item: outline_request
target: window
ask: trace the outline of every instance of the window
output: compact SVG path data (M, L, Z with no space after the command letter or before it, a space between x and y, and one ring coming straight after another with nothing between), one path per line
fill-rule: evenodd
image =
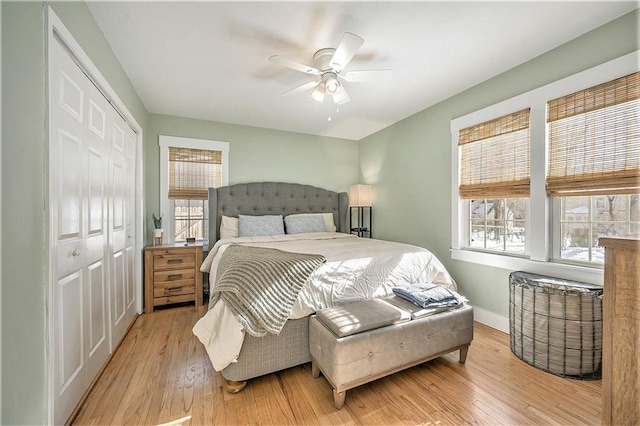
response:
M554 243L561 248L554 251L554 258L568 261L604 264L604 249L598 246L598 237L625 235L637 229L637 200L640 187L640 72L632 74L576 92L548 102L547 107L547 117L549 152L546 185L550 196L559 198L560 208L560 221L553 226L559 227Z
M604 260L604 248L598 245L598 238L635 233L640 233L640 214L639 195L618 195L563 197L559 199L560 207L560 215L558 239L560 248L558 257L564 261L603 264Z
M639 232L640 162L640 78L638 63L639 50L614 60L451 121L452 148L452 258L511 270L522 269L532 272L589 282L601 282L603 249L598 246L598 238ZM523 110L529 110L530 152L529 198L507 194L491 195L467 195L463 187L466 162L463 151L463 130ZM518 240L522 227L525 235L524 245ZM501 163L489 162L494 167L502 167ZM490 160L492 156L473 154Z
M465 233L464 246L471 249L526 254L526 231L527 199L529 195L530 179L530 164L529 160L530 144L529 122L530 110L525 109L459 130L458 142L460 154L460 179L459 194L468 209L468 225Z
M224 142L166 136L160 136L159 143L161 150L161 211L165 220L165 233L168 237L168 241L185 241L187 237L192 237L199 241L208 241L208 188L228 185L228 143Z

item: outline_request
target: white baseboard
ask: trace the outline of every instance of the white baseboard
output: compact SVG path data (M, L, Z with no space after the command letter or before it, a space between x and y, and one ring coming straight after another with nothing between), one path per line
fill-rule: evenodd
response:
M479 322L488 326L509 334L509 319L494 313L474 306L473 308L474 312L474 319Z

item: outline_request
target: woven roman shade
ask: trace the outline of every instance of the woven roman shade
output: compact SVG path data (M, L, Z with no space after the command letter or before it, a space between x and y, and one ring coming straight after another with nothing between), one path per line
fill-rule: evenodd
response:
M184 148L169 147L169 188L168 195L170 199L208 199L208 187L219 187L221 183L222 161L222 152L218 151Z
M459 133L460 165L460 180L459 193L461 198L468 199L502 198L529 197L530 179L530 163L529 159L530 145L530 135L529 126L530 110L529 108L463 129Z
M548 102L547 115L549 146L548 156L547 191L550 196L596 195L611 194L627 194L640 192L640 71Z

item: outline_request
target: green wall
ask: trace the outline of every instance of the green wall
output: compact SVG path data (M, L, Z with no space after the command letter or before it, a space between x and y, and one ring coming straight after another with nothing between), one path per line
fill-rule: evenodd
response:
M475 306L503 317L508 317L508 270L451 260L451 145L450 124L451 120L637 50L640 45L638 28L640 13L635 10L566 44L431 107L360 141L360 178L362 182L373 184L375 193L374 229L377 238L409 242L430 248L446 265L465 294Z
M215 122L190 119L149 113L144 147L145 199L145 219L158 212L160 207L159 192L159 152L158 135L176 136L229 142L229 184L259 181L273 181L303 183L338 191L348 191L350 185L357 183L358 149L358 142L349 140L324 137ZM146 240L150 241L152 223L147 221Z
M45 82L45 45L44 8L40 2L13 2L1 1L2 75L2 191L2 274L1 278L2 304L2 409L1 424L44 424L46 419L46 287L46 199ZM85 4L81 2L55 2L52 7L118 94L141 126L145 127L146 111Z

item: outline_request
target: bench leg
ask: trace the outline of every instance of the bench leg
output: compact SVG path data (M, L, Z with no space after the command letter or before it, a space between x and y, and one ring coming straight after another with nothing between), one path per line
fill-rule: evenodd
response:
M346 391L338 392L334 389L333 390L334 404L336 409L342 409L345 403L346 393Z
M467 345L460 349L459 356L459 362L461 363L465 363L469 348L469 345Z
M318 378L320 375L320 371L316 363L312 361L311 366L312 377L314 378Z

